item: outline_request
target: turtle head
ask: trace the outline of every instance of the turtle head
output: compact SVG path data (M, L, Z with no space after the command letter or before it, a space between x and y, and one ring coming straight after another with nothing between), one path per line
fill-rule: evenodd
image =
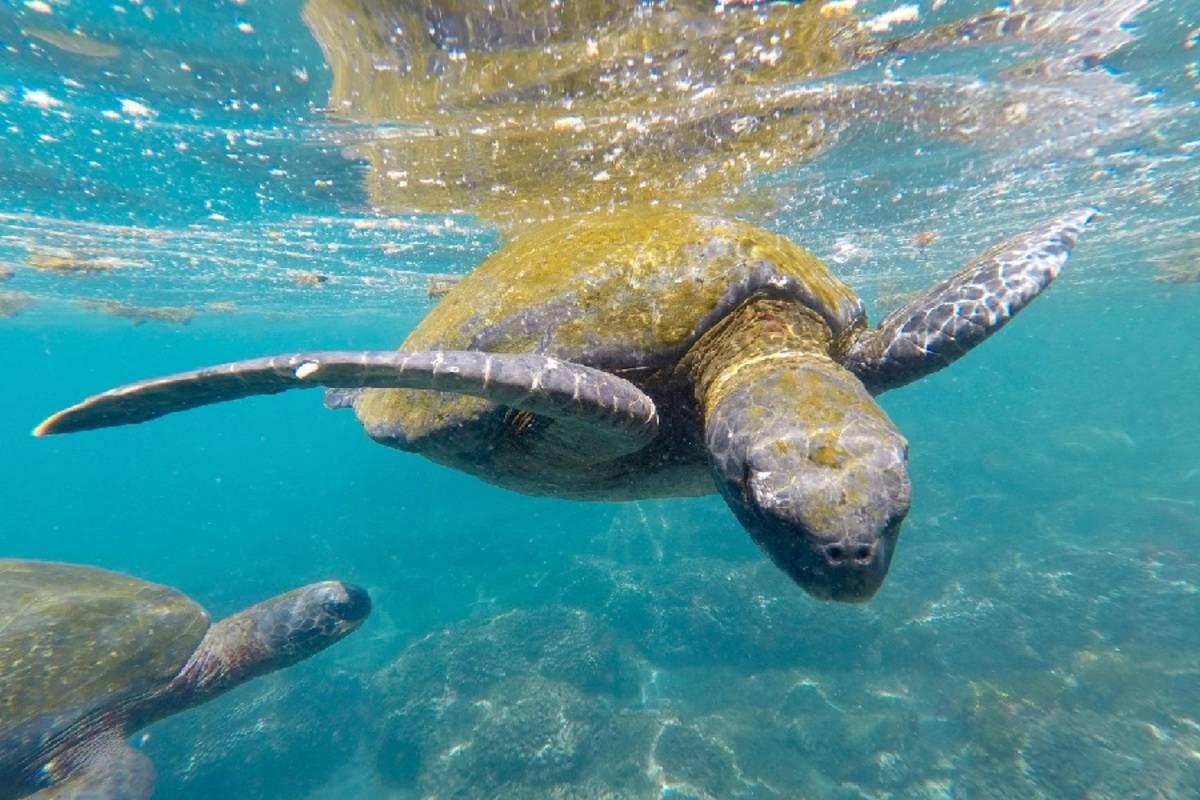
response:
M797 583L815 597L845 602L864 602L873 596L885 578L910 501L906 440L854 376L828 358L806 358L793 362L781 361L761 369L748 369L731 379L706 410L706 440L715 477L724 497L756 542Z
M323 581L309 584L257 604L230 619L243 618L256 629L262 672L279 669L314 655L356 630L371 612L371 598L364 589L339 581Z
M175 680L174 691L167 693L167 705L152 710L153 717L194 705L255 677L289 666L316 654L355 631L371 612L371 602L366 590L338 581L325 581L304 586L258 603L211 626L189 661Z
M242 613L254 617L258 629L269 649L272 668L279 668L309 657L338 641L358 628L370 613L371 601L366 591L356 586L338 581L327 581L308 585L263 602Z

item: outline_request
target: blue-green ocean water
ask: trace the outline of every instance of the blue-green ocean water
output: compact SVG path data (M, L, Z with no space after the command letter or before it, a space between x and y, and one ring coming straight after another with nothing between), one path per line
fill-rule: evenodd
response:
M316 393L297 392L197 410L144 425L39 441L29 430L50 412L110 385L205 364L298 349L394 348L430 306L423 275L466 271L500 245L504 233L468 214L394 212L374 205L363 186L368 165L344 153L345 143L380 134L323 115L332 76L294 3L76 3L0 4L0 263L13 273L0 289L31 303L0 323L5 390L0 396L0 556L71 561L115 569L180 588L220 616L302 583L336 576L369 589L375 610L363 629L325 653L153 727L139 744L158 766L157 798L662 797L681 798L1187 798L1200 796L1200 413L1200 208L1194 2L1150 3L1112 28L1130 39L1102 54L1101 91L1067 81L1061 95L1021 95L1033 117L1069 121L996 142L950 141L879 118L854 126L814 160L753 179L768 203L742 214L809 245L864 295L877 320L891 293L919 289L989 242L1064 208L1095 202L1103 211L1057 284L1001 333L953 367L880 400L910 441L913 504L888 581L869 605L841 606L811 600L765 561L719 498L587 504L517 495L369 442L351 415L325 411ZM887 65L903 79L965 85L1046 53L1023 43ZM188 325L131 321L80 300L196 309ZM70 53L29 32L78 28L121 51L103 58ZM94 275L35 269L38 254L136 262ZM987 6L952 2L922 14L950 20ZM296 284L300 270L329 275L319 289ZM910 240L924 229L941 234L925 249ZM154 111L129 114L125 98Z

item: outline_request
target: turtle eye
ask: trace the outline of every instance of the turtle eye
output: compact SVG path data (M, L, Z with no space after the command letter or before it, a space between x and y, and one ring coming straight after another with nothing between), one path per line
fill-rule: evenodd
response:
M371 611L371 602L368 593L362 588L347 583L339 583L330 587L322 604L326 612L332 616L345 621L358 621L364 619Z

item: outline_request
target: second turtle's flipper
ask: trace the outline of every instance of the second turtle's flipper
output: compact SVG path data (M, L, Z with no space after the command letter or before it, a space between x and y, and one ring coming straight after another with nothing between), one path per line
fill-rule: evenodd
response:
M429 389L477 396L508 407L610 433L629 453L649 442L657 434L658 418L653 400L628 381L603 371L542 355L449 351L363 351L297 353L236 362L131 384L96 395L47 419L33 432L38 436L145 422L170 413L241 398L312 387Z
M31 795L29 800L148 800L152 796L155 780L155 770L149 758L143 753L133 748L123 739L114 734L107 735L101 740L82 743L80 753L69 753L65 761L72 762L77 755L82 762L65 780Z
M850 348L845 365L874 393L901 386L947 366L996 331L1054 280L1081 232L1097 213L1092 208L1066 214L995 246L918 299L888 315L877 329L862 332Z

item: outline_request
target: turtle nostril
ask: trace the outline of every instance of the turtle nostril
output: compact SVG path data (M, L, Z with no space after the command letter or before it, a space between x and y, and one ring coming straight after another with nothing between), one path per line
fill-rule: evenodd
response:
M848 567L858 568L867 567L874 563L877 548L875 543L831 543L822 547L821 552L828 566L839 568Z

